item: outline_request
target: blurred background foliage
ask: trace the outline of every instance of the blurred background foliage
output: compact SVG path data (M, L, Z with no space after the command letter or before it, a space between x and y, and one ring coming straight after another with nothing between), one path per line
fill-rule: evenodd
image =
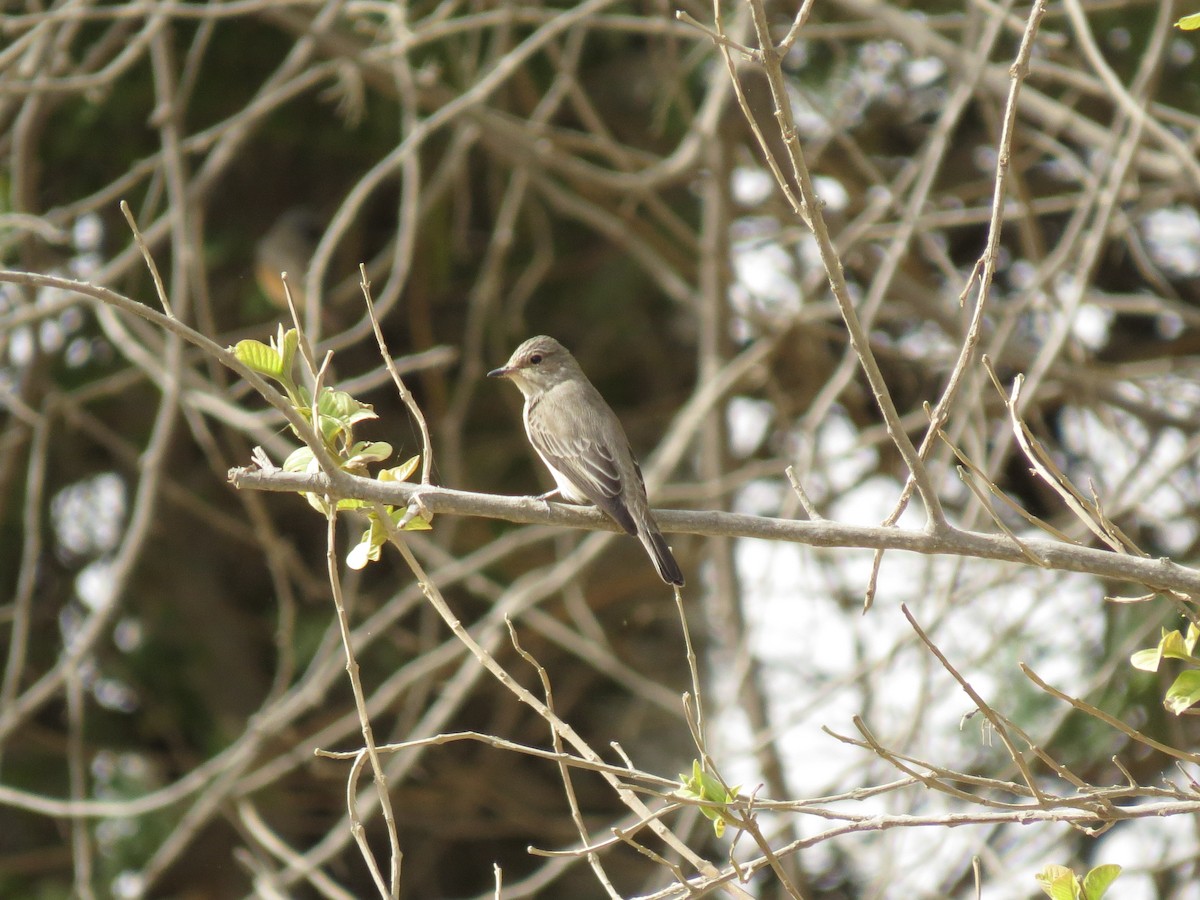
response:
M153 284L117 205L129 202L181 318L224 345L275 333L285 269L310 336L335 355L334 377L380 413L366 436L416 454L420 440L383 373L357 288L357 263L368 264L389 344L433 429L437 483L466 490L528 495L548 487L521 433L517 393L481 379L529 334L551 333L568 346L619 413L644 463L679 423L674 414L737 354L766 341L763 359L710 407L681 460L650 478L659 504L797 515L783 469L794 464L827 516L877 525L906 476L857 369L809 236L772 184L712 41L675 11L712 25L712 6L696 2L286 2L27 4L0 13L0 249L5 267L90 280L155 306ZM280 463L291 437L244 385L186 348L180 397L163 395L170 364L164 336L64 293L0 285L0 618L5 661L0 711L0 784L20 794L0 796L0 894L7 896L368 896L373 889L345 821L345 765L313 758L313 747L354 748L360 740L327 595L324 522L296 496L236 494L224 476L260 443ZM1193 37L1170 32L1166 7L1147 2L1078 4L1105 63L1146 119L1130 114L1098 72L1067 6L1049 5L1017 119L1006 224L982 344L1004 378L1035 370L1023 413L1075 484L1095 484L1111 516L1149 553L1189 565L1196 555L1200 228L1194 153L1200 108ZM1099 706L1175 746L1191 746L1195 729L1160 710L1163 685L1124 664L1178 615L1169 604L1105 605L1102 596L1132 589L986 567L907 568L884 578L872 616L857 618L868 569L861 556L675 537L722 716L718 743L770 797L816 796L890 780L896 773L818 735L821 723L848 730L835 694L890 721L913 749L946 725L933 711L938 682L889 619L911 590L974 676L1013 699L1009 714L1092 784L1121 782L1114 755L1145 784L1171 775L1170 762L1031 690L1012 663L1038 660ZM986 238L1008 73L1029 10L1022 4L820 2L784 60L803 147L895 403L916 437L952 366L971 311L958 304ZM688 682L675 613L633 541L617 541L569 586L515 612L524 644L552 674L557 711L599 747L616 740L645 768L673 778L694 755L677 698ZM553 766L465 742L399 757L393 785L408 897L491 896L493 860L505 869L506 896L601 896L585 863L531 857L525 848L578 845ZM545 746L545 725L475 669L388 556L345 579L378 739L401 740L466 729ZM935 853L938 834L830 845L788 858L807 898L967 895L972 854L982 855L994 897L1032 895L1031 865L1090 862L1096 843L1064 827L1035 838L995 825ZM570 551L580 536L480 520L442 519L413 545L432 572L458 558L477 561L441 586L459 614L536 690L495 616L512 590ZM1019 505L1090 542L1013 447L1000 398L975 371L955 418L955 438ZM1184 897L1197 880L1195 835L1150 835L1139 896ZM840 627L836 664L795 637L790 653L758 643L754 634L796 626L758 596L820 606ZM932 454L952 517L970 528L993 528L940 446ZM622 896L669 885L660 866L625 848L608 871ZM623 808L598 779L578 776L579 802L593 835L621 822ZM126 800L164 796L136 814L73 816L27 798ZM749 107L783 159L762 72L738 58ZM962 769L1004 767L994 748L932 741ZM695 814L678 829L719 865L728 850ZM767 4L780 41L797 13L793 3ZM747 40L746 6L724 3L729 32ZM1000 14L1010 19L981 57L980 37ZM826 759L815 784L803 772L806 752ZM921 173L932 173L928 195L908 209ZM790 821L774 826L787 839L816 826Z

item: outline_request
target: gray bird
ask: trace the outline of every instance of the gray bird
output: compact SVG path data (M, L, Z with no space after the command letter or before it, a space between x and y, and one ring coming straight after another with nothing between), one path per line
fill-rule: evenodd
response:
M542 500L557 494L572 503L593 503L643 544L663 582L683 586L684 577L650 510L642 473L617 416L588 379L571 353L553 338L538 335L519 345L505 365L488 373L489 377L507 378L519 388L525 398L523 416L527 437L555 480L557 489L542 496Z

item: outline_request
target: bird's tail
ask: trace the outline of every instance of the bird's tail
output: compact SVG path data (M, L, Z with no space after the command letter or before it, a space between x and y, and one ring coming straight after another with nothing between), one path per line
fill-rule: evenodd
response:
M649 528L638 531L637 536L647 551L653 563L658 574L665 583L681 586L685 584L684 576L669 547L664 537L657 529Z

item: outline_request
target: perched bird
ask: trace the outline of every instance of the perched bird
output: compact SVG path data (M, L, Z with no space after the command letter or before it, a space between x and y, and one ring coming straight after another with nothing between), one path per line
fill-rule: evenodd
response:
M509 378L524 395L523 418L528 439L556 481L557 489L542 496L544 500L556 494L573 503L592 502L643 544L663 582L683 586L684 577L650 510L642 474L618 418L583 372L573 355L554 338L536 335L519 345L505 365L488 373L489 377Z

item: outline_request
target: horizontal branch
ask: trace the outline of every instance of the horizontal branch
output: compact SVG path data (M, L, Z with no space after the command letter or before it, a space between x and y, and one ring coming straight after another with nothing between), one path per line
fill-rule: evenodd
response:
M816 547L906 551L928 555L954 555L1030 565L1030 553L1048 569L1080 573L1200 596L1200 571L1177 564L1166 558L1150 559L1060 542L1022 537L1020 546L1007 537L950 528L935 534L888 527L849 525L827 521L804 521L712 511L656 510L655 515L662 530L671 533L750 538L800 543ZM328 476L237 468L230 470L229 481L239 489L311 493L380 502L400 507L412 504L435 514L479 516L518 523L616 531L620 528L596 508L541 501L534 498L475 493L396 482L385 483L340 472L333 481Z

